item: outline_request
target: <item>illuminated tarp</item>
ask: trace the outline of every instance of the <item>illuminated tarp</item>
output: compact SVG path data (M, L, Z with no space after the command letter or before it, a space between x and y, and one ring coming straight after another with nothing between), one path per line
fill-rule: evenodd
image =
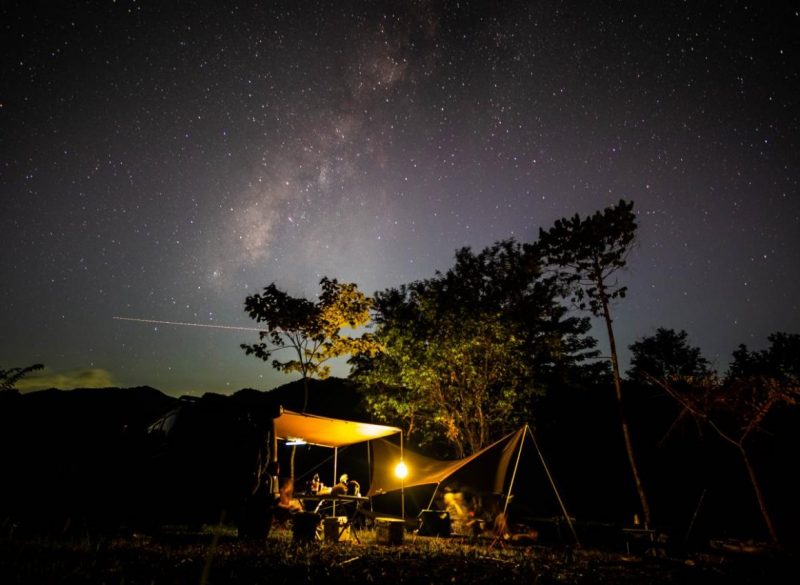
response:
M505 493L509 468L513 463L521 442L525 434L525 427L510 434L480 451L466 458L453 461L440 461L413 452L406 449L403 454L403 459L408 468L408 476L401 482L394 474L394 468L401 456L399 447L385 440L372 441L372 454L373 476L368 495L372 496L404 488L441 483L448 478L457 479L462 476L466 483L485 493Z
M275 427L278 438L283 440L294 439L300 439L309 444L314 445L334 448L380 438L401 432L400 428L323 417L307 414L302 414L289 411L282 411L281 415L275 419Z

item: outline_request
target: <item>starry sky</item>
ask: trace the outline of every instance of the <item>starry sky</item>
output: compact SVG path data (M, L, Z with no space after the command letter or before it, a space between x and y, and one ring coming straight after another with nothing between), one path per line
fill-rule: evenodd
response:
M624 198L634 201L639 220L638 239L622 278L630 294L615 307L618 343L625 347L661 326L684 330L712 363L724 371L739 342L758 350L772 331L800 332L800 13L771 2L427 2L222 2L99 0L92 2L3 2L0 8L0 276L0 368L46 364L39 386L150 385L172 394L268 389L290 380L238 348L256 338L253 332L114 320L115 316L236 327L255 326L243 311L244 298L272 282L294 294L314 298L321 275L356 282L367 293L426 277L451 266L455 249L467 245L478 249L509 236L529 242L561 216L591 213Z

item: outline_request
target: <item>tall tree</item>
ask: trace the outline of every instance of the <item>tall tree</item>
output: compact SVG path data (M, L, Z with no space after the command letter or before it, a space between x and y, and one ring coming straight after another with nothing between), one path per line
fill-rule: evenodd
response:
M632 203L621 200L618 204L601 210L583 219L577 214L571 218L560 219L548 230L540 229L538 242L531 245L538 249L547 264L555 268L560 277L572 286L572 300L581 310L588 310L595 316L604 319L608 337L616 398L618 402L624 441L644 519L645 525L652 524L651 511L637 463L630 431L624 409L618 356L611 312L611 306L614 301L625 297L627 288L619 284L615 275L626 266L628 254L634 241L637 225Z
M249 316L265 326L265 330L259 333L259 343L240 345L247 353L268 362L277 351L288 350L294 355L284 361L272 359L271 364L276 370L288 373L296 372L301 375L304 389L303 413L308 406L308 379L312 377L327 378L330 372L328 361L334 358L359 353L367 355L373 354L377 348L370 334L366 333L358 337L343 334L343 329L355 330L367 324L370 319L372 300L363 294L354 283L340 283L335 279L323 277L320 282L321 292L316 302L292 296L277 288L274 283L264 288L263 292L249 296L245 299L245 309ZM294 453L293 449L290 476L294 477Z
M587 320L564 318L565 308L558 302L560 291L557 281L542 278L541 265L534 253L526 253L521 245L509 239L475 254L468 247L457 251L455 267L432 278L376 294L376 336L382 348L378 356L354 358L354 377L368 387L365 397L373 413L382 420L402 425L423 444L444 435L456 456L469 455L531 415L531 401L565 363L576 363L595 341L582 335L589 329Z
M683 330L676 332L672 329L658 328L655 335L644 337L629 346L632 353L631 358L631 366L626 375L631 379L646 383L652 378L671 380L701 379L711 374L709 362L702 356L699 348L691 346L688 342L688 334Z

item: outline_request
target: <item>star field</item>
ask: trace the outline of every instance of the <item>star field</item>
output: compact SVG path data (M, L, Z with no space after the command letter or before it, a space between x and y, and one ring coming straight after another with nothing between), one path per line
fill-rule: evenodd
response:
M253 333L115 321L114 316L252 327L242 308L245 296L272 282L296 295L314 296L321 275L357 282L368 293L448 269L456 247L480 247L511 236L528 242L559 217L593 212L623 198L635 201L640 235L623 278L631 292L615 309L619 345L626 346L660 326L681 329L722 370L739 342L760 349L773 331L800 332L800 144L799 12L747 2L687 3L368 2L178 3L121 0L92 3L4 3L0 13L3 40L0 104L0 367L44 363L58 380L152 386L174 393L269 388L288 380L238 349Z

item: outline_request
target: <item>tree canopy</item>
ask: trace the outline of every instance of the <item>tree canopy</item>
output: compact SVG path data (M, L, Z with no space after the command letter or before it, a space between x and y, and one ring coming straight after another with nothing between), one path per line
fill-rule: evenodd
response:
M358 337L342 334L343 329L355 330L369 322L372 300L365 296L354 283L340 283L335 279L323 277L320 282L321 292L316 302L294 297L279 289L274 283L264 288L263 292L249 296L245 299L245 309L249 316L265 326L265 330L259 333L259 343L240 345L247 353L268 362L275 352L287 349L294 353L294 357L284 360L272 359L271 366L286 373L298 372L304 380L310 377L327 378L330 372L328 361L334 358L355 353L374 354L375 346L368 333ZM307 407L307 388L303 408Z
M689 345L686 330L677 332L672 329L658 328L654 335L644 337L629 346L632 353L631 366L627 372L628 378L649 384L651 378L670 380L703 378L711 374L709 362L702 356L699 348Z
M557 280L544 277L536 250L526 250L514 240L506 240L476 253L467 247L457 251L455 265L445 273L437 273L433 278L376 293L376 338L382 350L375 356L360 356L353 360L355 378L368 387L365 397L373 413L384 421L402 425L423 444L443 435L458 457L474 452L532 415L532 397L544 392L551 380L566 369L565 364L578 365L595 343L584 335L589 327L588 320L568 316L561 302L562 286Z

